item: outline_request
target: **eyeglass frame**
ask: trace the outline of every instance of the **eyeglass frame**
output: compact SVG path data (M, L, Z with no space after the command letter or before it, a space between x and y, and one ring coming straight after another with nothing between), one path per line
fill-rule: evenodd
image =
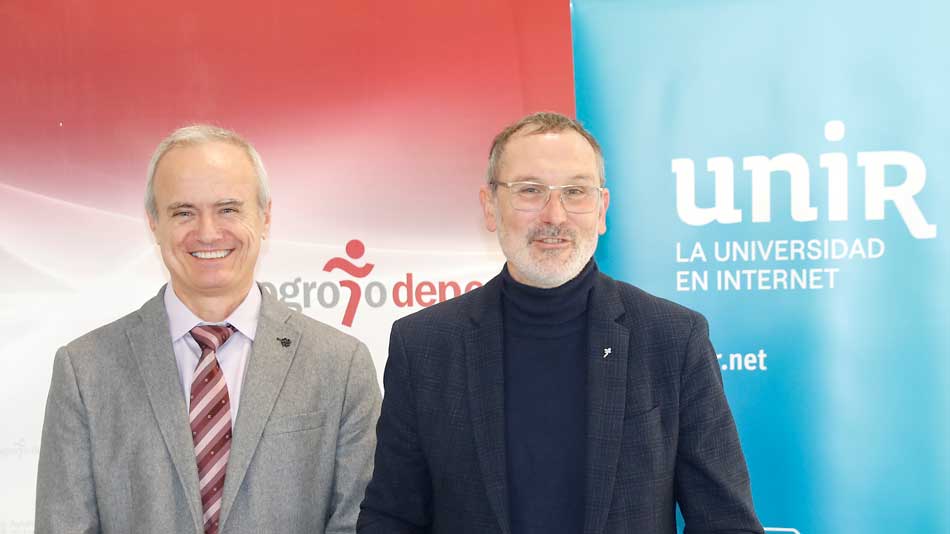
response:
M550 201L551 193L556 190L562 190L574 187L593 188L599 194L598 203L603 197L603 193L607 187L580 184L550 185L528 181L503 182L495 180L492 180L488 184L495 188L500 185L506 186L510 194L512 185L525 184L536 186L546 190L546 195L545 200L541 207L535 210L529 209L516 208L510 198L509 201L513 210L525 212L534 213L543 211ZM559 197L561 205L565 212L577 215L592 213L596 211L596 206L589 211L578 212L574 211L570 211L564 203L564 197L561 193Z

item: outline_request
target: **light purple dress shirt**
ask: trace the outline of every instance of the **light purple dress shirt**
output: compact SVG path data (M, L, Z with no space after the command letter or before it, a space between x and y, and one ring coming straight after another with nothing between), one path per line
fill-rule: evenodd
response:
M215 353L224 376L228 390L232 424L236 420L244 377L258 323L262 296L258 285L254 283L247 296L225 321L217 323L209 323L201 320L180 300L169 282L164 294L164 302L169 321L169 328L187 410L190 410L190 393L192 380L201 354L200 347L190 334L190 330L200 324L230 324L237 330Z

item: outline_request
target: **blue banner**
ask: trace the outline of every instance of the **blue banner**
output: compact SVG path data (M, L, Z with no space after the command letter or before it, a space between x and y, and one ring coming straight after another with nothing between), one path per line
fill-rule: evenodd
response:
M604 145L611 200L607 230L596 255L603 271L706 314L752 477L753 492L759 517L770 532L883 534L950 532L950 207L950 31L950 3L931 1L648 1L574 0L572 8L578 117Z

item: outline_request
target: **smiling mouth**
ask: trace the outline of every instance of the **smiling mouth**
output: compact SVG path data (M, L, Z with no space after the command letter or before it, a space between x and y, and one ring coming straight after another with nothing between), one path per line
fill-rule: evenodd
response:
M197 251L189 253L194 257L201 259L218 259L223 258L227 256L231 253L233 249L227 249L223 250Z
M535 241L545 244L558 244L570 242L566 239L556 238L542 238Z

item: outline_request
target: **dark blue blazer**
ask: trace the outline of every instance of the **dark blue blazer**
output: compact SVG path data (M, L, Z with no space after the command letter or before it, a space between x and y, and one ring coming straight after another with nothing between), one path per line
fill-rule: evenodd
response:
M733 419L725 397L718 363L708 336L707 322L700 314L599 273L592 290L589 313L587 464L584 534L671 534L675 532L675 503L679 503L686 522L685 533L763 533L754 511L748 474ZM482 288L400 319L393 325L384 379L385 394L378 426L374 475L366 491L357 527L359 534L437 533L442 534L510 534L506 465L501 279L497 276Z

